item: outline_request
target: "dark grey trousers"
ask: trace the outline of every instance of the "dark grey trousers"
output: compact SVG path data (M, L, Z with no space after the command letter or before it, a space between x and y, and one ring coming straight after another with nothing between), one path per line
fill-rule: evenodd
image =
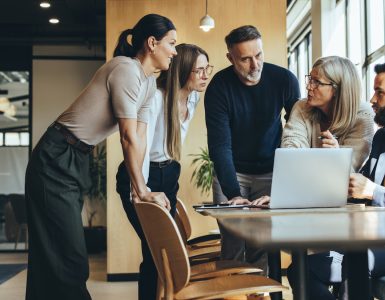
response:
M268 259L266 251L263 249L254 247L242 239L230 232L219 223L218 224L221 235L221 242L222 246L221 251L221 258L225 260L231 260L246 261L263 270L266 275L268 274ZM272 173L257 175L252 175L237 173L237 179L239 183L242 197L243 197L249 200L254 200L265 195L270 195L271 189ZM214 177L213 184L213 202L217 204L229 201L223 193L218 180L217 177Z
M91 299L86 287L86 282L89 276L88 259L84 238L84 234L81 217L81 212L83 204L82 194L89 186L89 155L74 148L65 141L61 133L53 128L49 128L43 136L34 150L29 162L26 173L25 189L30 242L29 247L27 286L26 295L26 300L78 300Z

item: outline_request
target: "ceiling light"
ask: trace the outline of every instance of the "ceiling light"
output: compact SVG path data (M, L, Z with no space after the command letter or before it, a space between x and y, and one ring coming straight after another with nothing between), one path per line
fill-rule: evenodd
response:
M208 0L206 0L206 14L205 16L201 18L200 23L200 27L203 31L207 32L211 29L215 27L215 22L213 18L209 16L207 12L208 10Z
M48 21L52 24L58 24L60 22L59 19L55 18L52 18Z
M49 2L45 1L44 1L40 3L40 7L45 8L49 8L51 5Z

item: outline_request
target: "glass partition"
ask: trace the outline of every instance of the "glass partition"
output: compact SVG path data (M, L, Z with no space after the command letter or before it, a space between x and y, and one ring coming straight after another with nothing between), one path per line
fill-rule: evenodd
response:
M29 79L30 75L28 71L0 71L0 251L5 250L24 250L27 248L26 241L26 220L20 217L25 216L24 189L24 183L25 171L28 160L30 140L30 92Z

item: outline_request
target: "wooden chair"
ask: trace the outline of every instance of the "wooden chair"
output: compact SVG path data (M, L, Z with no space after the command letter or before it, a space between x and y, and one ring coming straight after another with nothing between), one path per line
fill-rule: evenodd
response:
M191 223L188 216L187 210L181 199L177 198L176 208L177 208L174 220L187 250L191 266L191 279L194 280L205 279L234 274L260 273L262 270L253 266L248 263L231 260L220 260L220 234L211 234L202 236L189 240L192 230Z
M219 234L212 234L201 236L190 240L192 230L191 223L188 216L186 207L182 201L178 197L176 205L176 213L174 219L176 223L180 233L183 241L187 249L189 258L191 263L195 264L204 261L208 261L219 260L220 256L221 247Z
M188 215L187 210L183 202L180 198L177 198L175 219L183 239L186 243L188 245L192 247L198 248L210 246L220 246L221 237L220 234L209 234L190 239L192 231L191 223Z
M167 210L153 203L141 202L134 205L158 271L159 278L164 289L164 299L169 300L174 299L178 300L189 299L215 299L266 292L279 292L288 288L283 286L279 283L269 278L257 275L235 275L219 277L198 281L191 281L191 275L192 273L186 248L178 229L173 219Z

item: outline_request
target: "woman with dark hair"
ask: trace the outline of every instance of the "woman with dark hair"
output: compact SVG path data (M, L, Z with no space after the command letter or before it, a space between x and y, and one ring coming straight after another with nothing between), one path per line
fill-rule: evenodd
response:
M158 88L155 94L153 105L150 110L150 119L148 127L148 143L149 153L146 158L151 160L148 167L144 164L143 172L148 181L147 186L154 192L164 192L169 200L171 208L170 213L174 216L175 210L177 193L179 188L178 182L180 174L180 165L181 147L186 136L189 124L199 100L199 93L206 89L208 78L214 68L208 62L208 54L202 49L197 46L188 44L182 44L175 47L178 54L173 60L168 71L162 71L157 81ZM141 240L143 261L140 266L139 285L139 300L152 300L156 298L157 280L157 272L147 243L130 198L130 177L122 162L117 173L117 190L121 198L129 220L133 226Z
M143 17L133 28L122 33L115 51L116 57L105 63L96 73L91 81L71 106L59 116L47 130L33 151L26 172L26 184L25 188L30 238L29 258L26 300L65 300L92 299L86 287L86 283L89 273L81 216L83 202L82 195L89 187L89 155L93 147L115 131L119 130L124 158L124 165L130 175L132 187L139 201L150 201L169 208L169 202L164 193L148 192L141 170L146 146L146 129L151 101L156 89L154 72L158 70L167 70L172 58L177 54L175 49L176 37L175 27L170 20L160 15L152 14ZM127 40L127 35L131 35L131 45Z

